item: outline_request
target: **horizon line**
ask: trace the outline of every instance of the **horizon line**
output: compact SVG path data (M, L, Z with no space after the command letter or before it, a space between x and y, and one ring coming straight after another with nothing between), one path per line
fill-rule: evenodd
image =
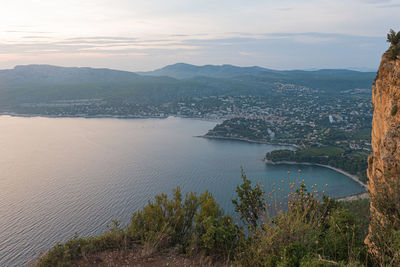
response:
M332 68L311 68L301 69L297 68L289 69L284 69L264 67L257 65L243 65L245 66L230 64L208 64L200 65L183 62L175 62L177 63L168 64L158 68L146 71L140 71L142 70L134 71L104 67L79 66L68 66L48 64L43 63L43 64L30 63L14 65L14 67L10 68L0 69L0 71L7 70L14 70L19 67L38 66L45 66L63 68L79 68L100 69L104 69L118 71L134 73L146 73L164 69L164 68L180 64L185 65L197 67L208 67L206 66L221 67L228 66L240 68L260 68L265 70L274 71L308 71L313 72L311 71L334 70L343 70L361 72L366 72L364 73L373 72L377 72L379 68L363 67L354 67Z

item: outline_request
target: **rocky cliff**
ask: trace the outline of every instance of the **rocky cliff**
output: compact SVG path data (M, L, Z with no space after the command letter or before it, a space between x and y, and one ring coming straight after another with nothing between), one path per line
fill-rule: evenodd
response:
M373 85L372 99L374 110L372 126L372 143L373 153L369 158L368 176L369 180L368 186L371 198L371 218L370 231L366 241L371 251L379 256L383 253L387 254L384 250L385 242L390 242L393 231L399 230L400 224L400 126L400 57L394 58L387 51L383 56L376 79Z

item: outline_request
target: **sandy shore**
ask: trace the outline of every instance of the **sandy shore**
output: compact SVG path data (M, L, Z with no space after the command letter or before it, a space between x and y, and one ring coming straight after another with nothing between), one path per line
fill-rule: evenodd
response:
M369 194L370 193L367 192L363 193L352 195L349 196L336 199L338 201L350 201L362 199L367 199L369 198Z
M362 186L366 191L367 189L367 185L359 180L357 176L351 174L343 170L327 165L320 164L316 163L300 162L284 161L274 162L267 160L264 161L268 164L288 164L292 165L297 164L305 165L318 166L331 169L344 175L348 177L356 182Z

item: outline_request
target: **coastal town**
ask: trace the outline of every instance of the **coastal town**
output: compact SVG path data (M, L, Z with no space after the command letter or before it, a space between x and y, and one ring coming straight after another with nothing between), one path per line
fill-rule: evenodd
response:
M34 114L51 116L116 117L126 117L139 118L176 116L212 120L222 122L207 133L206 137L221 137L271 143L276 144L281 143L295 145L299 147L317 147L329 145L339 146L345 149L371 151L370 134L372 115L372 107L370 93L370 89L358 89L329 93L302 86L290 84L278 84L264 96L239 95L192 97L183 97L175 101L156 104L150 103L116 102L100 99L86 99L59 101L40 103L25 103L20 105L16 112L20 114Z
M307 88L290 86L282 86L281 95L273 98L249 97L243 99L239 97L216 98L215 101L220 101L218 110L206 110L196 102L192 103L191 109L182 109L187 110L202 112L204 118L224 118L225 120L207 133L208 137L227 137L272 143L282 143L295 145L301 147L333 145L354 150L371 151L370 131L372 116L372 107L369 96L365 90L356 90L334 95L324 95Z
M219 122L215 127L202 135L207 138L217 138L241 140L253 142L290 145L298 148L296 152L278 150L265 156L272 161L277 161L288 159L298 162L307 162L325 164L345 170L354 175L358 176L362 181L366 181L366 166L367 158L371 151L371 126L372 116L371 89L334 90L326 91L293 84L276 83L273 87L266 89L264 93L256 95L249 94L243 95L238 94L198 96L190 95L180 97L172 101L150 102L120 101L98 98L94 99L62 100L39 103L23 103L13 110L20 114L60 117L106 117L129 118L165 118L171 116L209 120Z

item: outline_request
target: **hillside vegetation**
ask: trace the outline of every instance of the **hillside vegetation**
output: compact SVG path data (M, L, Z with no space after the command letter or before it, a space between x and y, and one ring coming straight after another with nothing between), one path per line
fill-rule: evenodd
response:
M323 196L317 191L308 192L304 184L289 184L289 191L277 187L275 193L267 193L263 191L263 186L259 184L253 186L244 173L242 174L243 183L236 188L237 197L233 202L241 221L236 223L232 216L224 215L212 195L208 191L200 195L191 192L183 196L179 188L175 189L171 198L164 194L158 196L140 211L133 213L130 224L123 228L114 220L114 225L102 235L97 237L82 238L75 236L63 244L58 244L42 256L38 261L37 266L68 266L80 263L84 264L86 259L103 252L122 251L139 251L140 255L155 255L163 251L171 251L172 247L176 253L188 258L194 258L201 254L206 257L214 264L223 265L260 266L361 266L373 264L367 253L363 240L367 232L368 204L366 200L343 204Z
M372 136L371 141L373 152L368 159L368 167L369 189L371 204L371 210L369 234L366 240L370 250L380 261L381 266L389 265L396 266L400 266L400 155L399 149L400 139L400 119L398 109L400 105L400 57L400 33L390 30L387 40L390 44L389 50L384 53L372 91L372 101L374 109Z
M325 92L338 93L342 90L358 88L369 88L376 74L344 70L298 71L276 71L255 67L249 68L229 66L195 66L184 64L177 64L153 72L137 74L131 72L106 69L80 68L70 68L45 65L36 65L18 66L13 69L5 70L0 70L0 111L17 112L22 110L27 113L34 112L23 107L36 107L35 112L42 112L37 109L37 104L57 104L61 101L76 100L93 100L89 104L115 106L133 104L143 105L148 104L156 106L178 100L185 97L199 97L229 95L236 96L240 95L267 96L271 95L271 89L275 88L277 83L289 83L308 86ZM162 76L148 76L153 74Z
M368 166L367 158L369 153L365 152L346 150L339 147L333 146L328 146L324 147L314 147L303 149L297 151L287 150L276 150L266 154L266 159L275 162L285 161L314 163L332 166L346 171L354 175L357 175L362 182L367 182L367 175L366 171Z

